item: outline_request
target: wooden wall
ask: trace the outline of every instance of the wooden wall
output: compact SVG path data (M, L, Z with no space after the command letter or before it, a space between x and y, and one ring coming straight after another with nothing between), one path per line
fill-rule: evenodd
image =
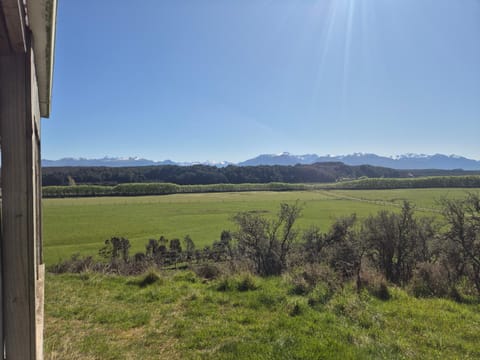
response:
M27 34L27 52L0 56L0 125L2 166L1 170L2 182L2 239L0 248L2 265L2 321L3 336L5 349L6 359L13 360L43 359L43 286L44 268L42 256L41 229L40 125L38 94L33 53Z

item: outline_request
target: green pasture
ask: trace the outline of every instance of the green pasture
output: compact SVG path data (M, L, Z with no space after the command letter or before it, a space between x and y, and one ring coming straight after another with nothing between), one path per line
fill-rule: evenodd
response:
M223 193L181 194L157 196L45 199L43 203L44 227L44 252L47 265L55 263L76 253L95 256L105 239L115 236L127 237L132 243L132 253L143 250L149 238L158 238L163 235L169 238L183 238L186 234L190 235L198 247L209 245L218 238L223 229L233 229L232 216L241 211L256 211L272 217L276 213L281 202L294 202L298 200L304 207L303 213L298 225L302 227L316 225L325 230L336 217L356 213L361 219L384 208L391 209L398 208L404 199L413 202L424 215L438 216L438 200L444 197L463 197L466 193L466 189L407 189L403 190L333 190L278 192L245 192ZM479 191L480 189L471 189L468 191Z
M478 193L480 189L466 189L450 188L440 189L431 188L427 189L401 189L379 190L352 190L348 191L340 190L336 190L332 193L338 196L349 198L354 198L358 200L370 201L380 203L392 204L400 206L406 200L415 204L418 211L425 212L438 211L440 206L439 202L444 198L456 198L463 197L468 193Z
M445 299L416 299L398 288L390 287L391 299L383 301L364 291L359 294L348 284L329 296L325 291L325 285L321 283L308 295L294 295L289 277L252 278L250 288L242 290L238 285L244 283L245 276L241 274L206 282L189 271L163 272L154 284L141 288L142 278L109 276L87 273L81 274L47 275L45 311L45 345L46 359L110 360L133 359L249 359L253 360L330 359L480 359L480 307L477 303L461 304Z
M45 359L56 359L253 359L480 359L480 305L473 299L460 304L447 299L418 299L409 295L409 290L388 286L389 300L381 300L366 288L357 294L354 284L332 285L320 280L311 291L300 295L295 289L295 270L276 277L262 278L242 273L230 274L225 270L219 278L207 281L188 270L179 271L165 270L135 277L103 275L90 272L58 275L47 272L45 287ZM232 229L231 217L239 211L255 211L272 217L281 202L300 202L305 207L298 226L305 227L315 224L325 230L335 218L355 212L361 219L382 209L396 210L406 199L416 204L420 214L440 218L439 201L442 197L461 198L467 195L465 189L411 189L407 190L335 190L291 192L261 192L185 194L158 196L51 199L44 200L44 233L46 262L50 265L77 252L87 255L95 255L106 238L119 235L129 238L133 245L132 252L142 250L148 239L164 235L170 238L190 235L199 247L206 245L217 239L222 229ZM144 284L149 275L155 276L149 286Z

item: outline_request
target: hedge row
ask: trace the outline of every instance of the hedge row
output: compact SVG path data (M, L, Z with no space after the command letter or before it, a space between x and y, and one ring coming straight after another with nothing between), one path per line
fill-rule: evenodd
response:
M311 190L321 186L306 184L294 184L278 183L256 184L223 184L201 185L180 185L169 183L133 183L129 184L121 184L114 186L81 185L71 186L49 186L43 188L43 198L74 197L109 196L131 196L154 195L163 195L183 193L200 193L223 192L262 191L282 191L305 190Z
M378 178L372 178L326 184L300 184L278 183L252 184L223 184L201 185L180 185L169 183L137 183L121 184L114 186L82 185L68 186L48 186L43 188L43 197L48 198L77 197L120 196L163 195L183 193L239 192L248 191L287 191L310 190L341 189L370 189L374 190L387 189L426 188L480 188L480 176L446 176L444 177L430 177L406 179Z

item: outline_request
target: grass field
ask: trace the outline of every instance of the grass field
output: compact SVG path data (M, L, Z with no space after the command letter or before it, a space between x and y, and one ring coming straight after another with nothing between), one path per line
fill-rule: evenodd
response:
M105 239L115 236L127 237L132 243L132 252L144 250L144 246L149 238L158 238L163 235L169 238L182 238L189 233L198 247L209 245L218 238L222 230L234 228L231 221L232 216L241 211L259 211L272 216L277 212L279 203L299 201L304 207L303 214L298 223L302 228L314 224L325 230L332 221L337 217L355 212L360 218L373 214L383 208L393 209L399 207L404 199L413 202L422 213L434 216L438 215L438 200L443 197L463 197L466 193L465 189L410 189L406 190L338 190L320 191L215 193L201 194L181 194L158 196L50 199L44 200L44 246L45 260L48 265L70 257L74 252L92 256L97 253ZM472 189L468 191L479 191L479 189Z
M241 275L229 280L233 286L225 291L220 290L224 279L204 282L189 271L163 273L156 283L143 288L138 286L140 279L90 274L72 275L48 275L46 283L46 358L78 360L109 359L114 360L129 359L247 359L256 360L327 359L480 359L480 306L476 304L460 304L444 299L415 299L401 289L390 288L391 298L384 302L364 292L359 295L348 285L328 299L319 295L322 291L303 296L293 295L288 278L278 277L263 279L253 277L254 289L241 292L235 285L243 281ZM310 300L317 298L321 300L313 306Z
M359 295L350 283L329 293L321 282L308 294L294 295L291 274L263 279L244 274L230 275L206 282L190 271L162 271L155 283L144 287L140 286L142 277L109 276L91 273L55 275L47 274L45 286L45 353L48 360L139 359L250 359L255 360L312 359L480 359L480 306L478 302L460 303L445 299L416 299L400 288L390 287L391 299L383 301L363 290ZM278 192L258 192L153 196L147 197L51 199L44 200L44 233L46 263L52 264L75 253L95 255L105 239L114 235L128 237L133 243L132 252L143 249L148 239L164 235L171 238L190 234L198 246L206 245L218 238L222 229L232 229L231 217L239 211L256 211L272 216L277 212L279 203L299 201L305 207L298 226L318 225L324 230L337 217L355 212L361 219L382 209L399 209L404 199L415 203L421 214L440 217L438 199L465 197L464 189L415 189L417 190ZM251 285L246 292L240 286L248 276Z

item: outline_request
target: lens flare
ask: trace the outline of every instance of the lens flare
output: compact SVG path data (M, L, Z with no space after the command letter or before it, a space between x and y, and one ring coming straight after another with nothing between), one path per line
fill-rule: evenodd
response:
M356 50L361 50L361 55L367 64L368 51L365 47L369 31L372 1L366 0L331 0L326 3L322 0L317 0L324 5L316 7L315 19L322 24L319 39L317 43L319 47L319 55L314 87L312 94L312 100L317 101L321 98L320 94L324 83L331 83L332 78L337 78L338 90L338 101L340 108L340 118L345 118L349 100L349 88L353 63L352 56L357 56Z

